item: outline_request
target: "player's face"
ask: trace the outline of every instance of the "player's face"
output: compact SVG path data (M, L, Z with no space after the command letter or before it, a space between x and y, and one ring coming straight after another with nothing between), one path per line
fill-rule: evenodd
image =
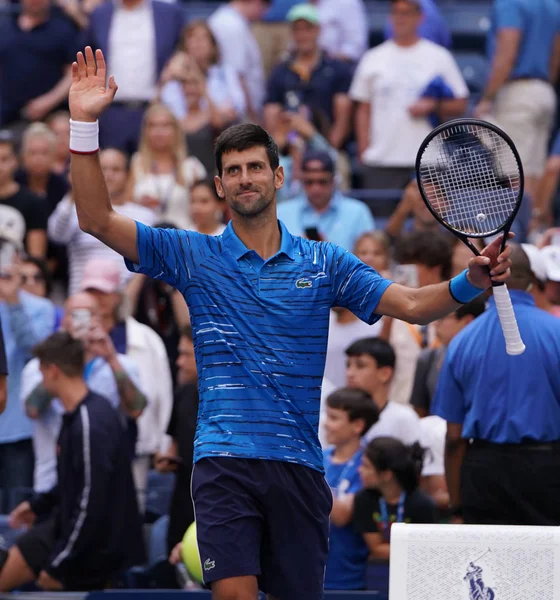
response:
M126 159L123 154L118 151L109 149L100 153L100 163L110 196L113 197L121 196L126 188L128 175Z
M379 484L379 476L377 471L374 466L368 458L364 455L362 458L361 463L359 467L359 472L361 481L364 488L376 488Z
M362 420L351 421L347 412L341 409L328 407L327 410L325 425L325 431L328 444L338 445L360 437L364 425Z
M274 209L276 191L282 187L284 180L283 167L278 167L274 172L271 167L264 147L255 147L242 151L233 151L222 155L222 177L215 176L216 188L219 196L225 199L233 214L248 219L254 219Z
M47 175L51 170L55 157L54 148L49 139L43 136L30 139L26 145L23 154L23 163L28 172L37 175Z
M380 243L368 237L363 237L358 243L355 248L354 254L363 262L374 269L379 272L386 270L388 267L388 256L383 247Z
M347 387L354 389L360 389L367 392L371 395L373 395L390 381L392 373L392 369L388 367L379 368L376 361L372 356L365 355L353 356L347 357L346 373Z
M319 27L304 20L297 20L292 27L292 34L295 46L297 52L304 54L308 54L316 50L320 31Z
M196 382L197 376L197 370L193 342L186 336L181 336L178 348L178 356L176 360L176 364L178 368L178 372L177 376L179 385Z
M0 184L8 183L12 178L17 165L17 160L10 145L8 144L0 144Z

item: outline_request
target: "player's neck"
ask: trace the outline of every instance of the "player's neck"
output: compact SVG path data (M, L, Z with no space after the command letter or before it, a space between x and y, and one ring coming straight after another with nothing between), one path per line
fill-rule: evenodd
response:
M397 505L400 499L403 489L396 480L394 480L389 482L379 485L379 490L387 503L391 505Z
M360 438L353 438L340 444L336 445L333 453L333 463L338 464L342 464L348 462L355 454L359 450L361 443Z
M58 396L67 413L68 412L73 412L85 397L88 392L87 386L83 378L79 377L80 378L69 378L65 381L64 386L61 386L61 390Z
M0 183L0 197L4 198L12 196L18 192L20 187L19 184L12 179L8 180Z
M264 261L275 255L280 250L281 240L281 234L277 219L275 215L275 206L271 204L271 211L265 210L266 214L262 214L255 218L247 219L235 214L232 215L232 223L234 231L238 237L248 249L254 250Z

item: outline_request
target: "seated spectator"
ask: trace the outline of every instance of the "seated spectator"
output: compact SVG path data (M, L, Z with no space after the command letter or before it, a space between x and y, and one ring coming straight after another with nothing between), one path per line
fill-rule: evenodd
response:
M33 484L33 465L34 461L32 441L33 424L24 413L20 401L20 389L24 366L31 357L31 348L53 332L53 319L52 302L20 290L21 279L16 265L2 265L2 277L0 277L0 322L3 326L3 335L9 374L9 382L6 408L0 420L0 486L2 493L0 508L3 515L11 510L9 494L13 488L31 488Z
M368 18L364 0L311 0L311 3L317 5L319 20L321 28L320 45L331 57L351 63L357 63L368 47Z
M67 176L69 171L70 155L69 147L70 137L70 114L66 111L58 111L49 117L47 124L56 136L56 142L55 159L51 170L58 175Z
M399 266L395 268L393 280L411 287L421 287L446 281L450 277L452 250L446 235L434 232L429 236L417 231L402 236L397 242L395 249L395 259ZM389 341L396 354L396 365L390 392L392 400L407 405L411 394L417 360L422 349L438 345L434 323L423 325L413 325L399 320L384 318L382 336Z
M390 532L393 523L436 523L436 513L433 501L419 489L419 480L424 458L424 450L416 443L411 446L406 446L400 441L390 437L380 437L371 441L364 450L360 471L360 475L364 489L357 493L355 497L353 518L354 530L362 534L373 557L388 560L390 556Z
M351 526L355 494L362 488L359 473L363 450L361 446L362 437L378 419L378 412L369 395L361 390L339 389L327 397L327 416L325 426L327 441L332 447L323 451L325 472L325 478L332 491L333 497L333 506L330 517L329 550L325 574L325 590L364 590L366 586L366 569L368 554L368 549L361 535L356 533Z
M160 74L178 46L185 18L183 10L177 3L154 0L148 4L143 0L124 0L118 3L102 2L91 14L89 26L85 34L86 45L102 50L110 70L119 86L115 99L100 118L100 144L102 148L111 147L118 148L131 155L137 148L144 111L155 98Z
M24 249L29 255L42 258L46 256L47 242L46 228L47 224L47 208L43 200L26 188L21 186L14 178L14 174L17 168L17 160L14 150L14 143L11 134L7 131L1 131L0 136L0 236L4 241L3 248L7 242L12 244L13 250ZM2 262L6 263L6 257L2 256Z
M83 342L85 363L84 378L90 390L103 396L123 415L135 420L146 406L146 398L141 388L137 365L132 359L122 354L117 353L109 336L100 326L100 305L92 294L78 293L67 300L64 307L64 315L61 328L75 338ZM64 407L59 397L52 396L45 387L38 358L28 362L23 371L21 393L21 402L28 417L34 420L33 444L35 457L34 480L33 488L37 492L47 492L57 483L56 457L58 437L63 423ZM132 457L131 448L127 454Z
M22 141L21 154L22 169L18 170L16 174L16 181L29 189L43 200L49 215L51 214L67 192L68 188L68 182L66 176L57 174L54 170L56 159L57 137L45 123L34 123L25 130Z
M0 31L0 121L2 126L11 125L21 130L25 122L42 120L50 113L66 102L71 82L70 66L75 59L78 48L78 31L70 20L52 6L51 0L22 0L20 12L12 18L2 19Z
M197 158L187 155L184 136L179 123L168 108L160 104L155 104L148 109L144 116L138 152L132 157L130 177L130 183L135 201L145 207L155 211L158 220L173 223L177 228L190 229L191 225L189 218L189 189L195 181L205 178L207 174L205 169Z
M154 460L155 468L160 472L174 472L176 476L174 489L169 512L169 523L167 537L167 545L169 554L181 542L185 532L194 520L194 510L190 490L193 462L194 442L197 420L199 398L197 380L197 372L191 328L187 326L181 332L177 362L179 386L174 394L173 409L167 430L172 441L165 452L155 454Z
M191 188L190 218L193 225L192 230L202 234L215 236L221 234L226 229L223 221L225 205L223 201L217 194L215 186L213 182L203 181L197 181Z
M391 18L394 30L394 37L366 53L359 63L350 92L350 97L358 103L355 126L359 157L363 165L363 186L372 189L388 188L393 189L404 188L408 181L415 163L417 150L433 126L429 118L445 119L462 115L467 106L468 89L458 67L449 51L425 39L421 39L418 31L422 18L422 5L420 0L391 0Z
M547 281L545 287L545 293L548 300L553 306L550 312L556 316L560 316L560 246L554 245L544 247L541 251L545 260L547 277Z
M208 102L218 114L220 123L225 125L243 117L246 112L246 98L238 74L230 65L223 64L217 40L206 22L202 21L190 22L183 32L179 50L174 54L162 73L160 80L160 100L171 109L178 120L182 120L186 117L188 108L181 84L192 75L201 75L205 79Z
M133 318L124 316L123 306L125 297L123 292L121 280L121 268L111 260L96 259L88 262L85 266L81 289L95 296L100 304L100 316L102 329L109 334L118 353L124 354L134 360L139 369L141 387L147 399L148 405L136 422L129 419L129 432L135 443L136 452L133 464L133 473L137 491L144 492L147 486L148 473L151 463L151 456L160 449L166 435L166 431L171 413L173 388L168 359L163 341L153 329L140 323ZM143 511L144 498L141 497L141 507Z
M50 395L60 398L65 414L58 442L58 483L53 489L19 505L9 517L12 527L31 526L16 542L10 550L0 574L0 590L7 591L35 581L40 589L54 591L104 589L113 577L121 573L130 565L142 563L144 556L141 523L137 508L122 421L106 399L90 391L84 379L85 358L82 343L61 331L35 348L34 352L40 363L45 389Z
M550 301L546 294L546 286L548 278L547 264L543 252L538 248L531 244L521 244L521 247L529 260L531 271L533 276L533 280L529 292L533 297L537 307L547 312L554 314L556 310L556 306Z
M338 388L344 387L346 382L345 357L345 351L348 346L358 340L379 335L382 327L382 319L373 325L368 325L347 309L338 307L331 310L331 314L325 368L325 377ZM382 274L386 271L389 265L389 251L388 240L382 232L375 231L363 234L358 240L354 248L354 254L364 262Z
M82 231L79 226L75 204L74 204L71 190L58 205L48 221L48 234L51 241L66 246L69 263L69 294L73 296L79 289L87 261L94 258L109 259L119 266L124 283L131 278L131 274L125 269L121 256L102 243L96 238ZM152 226L157 218L155 212L145 207L131 201L128 191L128 162L126 157L120 150L112 149L107 149L100 152L100 161L106 183L114 210L131 218Z
M279 148L280 165L284 171L284 184L281 189L277 191L277 201L281 202L287 199L291 199L302 193L301 176L301 165L303 157L307 150L329 153L336 166L336 179L340 188L348 188L347 182L343 180L343 174L337 165L338 153L330 145L322 133L327 128L324 122L316 112L308 119L305 115L306 109L302 106L297 113L286 111L281 113L279 124L274 133L274 139Z
M269 0L229 0L228 4L220 6L209 18L208 23L218 42L223 63L234 69L240 78L245 94L246 103L248 114L253 120L260 114L265 94L264 68L258 44L251 30L250 24L259 20L268 7Z
M304 193L298 197L281 203L278 207L278 217L293 235L304 236L313 239L332 242L348 249L352 249L360 235L375 228L375 222L368 207L363 202L343 196L336 188L334 173L335 165L330 155L324 152L308 151L304 156L301 167Z
M288 12L288 19L292 24L292 33L295 49L293 55L274 69L268 83L264 115L266 128L274 134L279 125L282 111L298 112L302 106L311 111L318 111L324 116L329 124L327 137L332 147L339 149L344 145L350 132L352 104L348 95L351 79L351 70L348 64L328 56L320 49L318 41L320 30L318 9L310 4L298 4Z
M18 272L21 280L20 289L36 296L49 299L52 291L52 277L47 264L44 260L29 256L23 256L20 260L18 267ZM62 321L63 309L59 306L52 303L52 309L54 314L53 325L53 332L58 330Z
M449 314L435 322L435 330L439 346L432 348L426 348L421 351L417 361L410 401L410 405L414 408L420 417L425 417L431 414L430 408L432 399L434 397L439 373L448 345L458 333L484 312L485 304L483 297L479 297L461 306L454 312Z
M348 388L361 389L370 395L379 412L379 419L365 435L366 441L383 436L390 436L400 440L407 445L418 441L420 434L417 415L410 406L404 406L390 399L389 389L395 366L395 354L391 346L381 338L367 338L356 341L346 349L347 361L346 375Z
M418 29L418 33L420 37L429 40L446 48L450 48L452 40L449 28L435 0L421 0L423 18ZM393 29L389 18L384 31L386 40L393 37Z

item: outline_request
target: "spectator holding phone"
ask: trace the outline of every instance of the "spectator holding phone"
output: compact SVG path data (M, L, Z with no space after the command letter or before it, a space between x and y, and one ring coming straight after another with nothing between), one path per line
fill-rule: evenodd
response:
M349 250L353 248L358 238L364 233L375 229L375 222L368 207L361 201L346 197L336 189L335 176L335 167L332 157L326 152L309 150L304 156L301 164L303 194L291 200L286 201L278 205L278 217L293 235L305 236L311 239L333 242Z
M93 295L82 292L70 297L65 303L62 329L84 343L85 351L84 379L90 390L105 397L120 414L134 419L138 418L146 403L146 398L142 392L137 365L128 357L117 353L110 338L101 328L99 303ZM58 397L53 397L45 387L38 359L33 359L26 366L23 372L23 382L21 390L21 400L26 413L31 418L35 420L33 439L35 458L34 481L33 487L36 492L48 492L56 483L56 448L57 440L63 421L64 407ZM130 446L128 458L132 458Z

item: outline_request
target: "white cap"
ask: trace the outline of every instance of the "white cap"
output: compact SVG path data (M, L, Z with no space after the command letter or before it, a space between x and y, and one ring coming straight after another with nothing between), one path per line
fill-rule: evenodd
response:
M547 268L545 260L541 250L538 249L535 245L523 243L520 246L527 256L529 260L531 271L537 280L543 283L547 281Z
M549 281L560 282L560 246L556 245L550 245L542 249L541 253L545 261L547 278Z

